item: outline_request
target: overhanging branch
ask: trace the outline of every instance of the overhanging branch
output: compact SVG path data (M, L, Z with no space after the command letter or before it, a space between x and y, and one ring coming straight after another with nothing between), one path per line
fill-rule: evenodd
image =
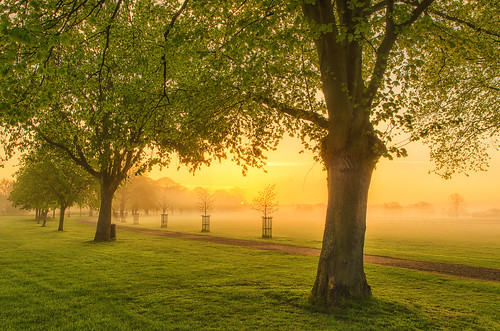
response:
M422 2L418 3L418 4L412 12L410 17L407 21L403 23L398 25L400 27L407 27L412 25L420 16L424 11L428 9L428 7L436 0L423 0Z
M93 169L87 161L82 152L78 149L78 156L74 153L66 146L53 140L46 135L38 128L34 126L34 129L42 138L45 141L49 144L60 149L66 153L74 162L81 166L94 177L98 177L99 173Z
M253 101L274 109L279 112L286 114L298 119L308 121L313 123L324 129L329 129L329 123L328 119L317 113L296 108L292 107L263 96L255 95L252 97Z
M482 32L494 37L500 38L500 33L492 31L479 27L472 23L456 17L451 16L445 13L435 10L430 9L429 12L438 16L446 20L462 24L478 32Z
M400 32L402 27L407 27L412 25L421 15L435 0L424 0L416 5L416 6L411 13L409 19L403 23L396 25L393 18L394 12L394 0L387 0L385 4L386 10L386 19L385 36L377 50L376 62L372 74L371 79L364 97L365 106L370 106L379 89L380 85L385 74L389 56L389 54Z
M190 0L184 0L184 1L181 6L174 14L168 26L163 35L165 43L164 48L165 46L166 49L168 36L170 32L174 26L176 21L181 14L185 9L186 8L189 1ZM163 95L167 97L167 101L168 101L168 97L166 92L167 78L167 70L166 53L164 50L164 54L161 57L163 69Z
M385 8L386 7L388 2L387 0L383 0L373 5L371 8L367 9L366 14L369 15L370 15Z

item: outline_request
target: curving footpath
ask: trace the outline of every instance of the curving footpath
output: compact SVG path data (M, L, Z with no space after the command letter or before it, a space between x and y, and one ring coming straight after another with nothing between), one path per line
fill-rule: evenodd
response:
M364 258L365 263L424 271L488 281L500 282L500 269L470 266L466 265L414 260L366 254L365 253ZM249 240L213 236L209 235L201 235L150 229L129 226L117 224L116 229L142 233L151 235L172 237L175 238L238 246L242 246L250 248L265 250L277 251L295 255L320 256L320 249L282 244ZM96 225L94 220L83 219L77 221L84 224Z

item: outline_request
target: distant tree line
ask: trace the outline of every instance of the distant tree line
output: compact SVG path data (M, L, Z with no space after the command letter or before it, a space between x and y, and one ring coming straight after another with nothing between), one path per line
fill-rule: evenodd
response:
M87 172L79 167L75 167L72 161L59 151L45 144L40 144L37 148L24 155L21 159L19 168L15 175L15 181L4 179L0 180L0 214L7 215L19 214L20 210L35 211L36 221L45 226L49 212L59 209L59 230L63 231L65 210L72 206L87 209L92 217L92 211L98 211L100 206L99 182ZM112 204L113 210L121 216L128 211L136 214L140 211L146 215L159 212L164 213L174 213L191 212L199 209L199 195L207 190L201 188L189 189L166 177L156 180L141 174L141 176L132 176L119 187ZM242 191L235 189L230 191L224 190L216 190L211 196L210 205L220 211L239 210L247 203Z
M213 209L220 211L233 211L240 210L248 204L242 191L238 189L228 190L216 190L212 193L208 193L206 189L199 187L191 190L169 178L166 177L154 180L144 175L132 177L128 180L117 190L113 204L113 210L121 216L127 211L136 213L140 211L146 215L153 213L171 214L187 212L192 212L200 210L200 197L204 197L204 212Z

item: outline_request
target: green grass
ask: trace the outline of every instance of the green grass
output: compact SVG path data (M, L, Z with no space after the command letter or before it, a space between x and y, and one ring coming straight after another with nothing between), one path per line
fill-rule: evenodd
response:
M439 262L454 263L494 268L500 269L500 221L467 219L463 220L437 219L386 219L368 219L365 246L365 253L370 254ZM267 241L306 247L321 248L321 244L324 221L320 213L315 213L310 219L307 214L301 214L293 218L286 214L275 217L273 224L273 239ZM211 225L212 231L210 235L245 239L260 240L261 232L261 225L258 217L253 218L238 214L227 216L217 214L212 216ZM189 233L200 233L201 225L201 217L181 215L169 215L168 230ZM140 227L160 229L160 216L141 217ZM133 226L130 219L126 225Z
M55 222L50 222L48 228L41 228L29 218L0 218L0 330L105 330L228 329L232 330L257 329L313 330L406 329L468 329L489 330L500 329L499 303L500 283L480 282L401 269L367 265L366 273L374 294L374 299L361 303L349 303L330 314L318 312L307 305L307 298L314 280L317 258L190 241L119 231L117 243L91 243L95 227L74 223L74 216L66 224L66 232L57 232Z

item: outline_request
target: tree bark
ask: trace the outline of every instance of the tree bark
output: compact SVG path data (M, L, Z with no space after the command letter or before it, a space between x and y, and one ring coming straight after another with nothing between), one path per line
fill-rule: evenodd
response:
M94 241L98 242L105 241L111 241L111 226L112 204L112 200L117 187L117 181L110 177L103 174L100 178L100 194L101 200L98 219L96 231Z
M60 206L60 215L59 222L58 231L63 231L64 219L66 207L66 205L62 204Z
M42 210L40 216L41 214L42 221L42 225L40 226L45 227L46 225L47 219L48 209L46 210Z
M371 157L362 159L343 153L334 154L330 153L327 157L323 156L327 168L328 180L328 204L323 241L315 284L311 296L311 302L328 307L339 305L345 298L367 298L371 296L371 291L365 276L363 264L363 253L366 224L367 199L370 182L375 163Z

